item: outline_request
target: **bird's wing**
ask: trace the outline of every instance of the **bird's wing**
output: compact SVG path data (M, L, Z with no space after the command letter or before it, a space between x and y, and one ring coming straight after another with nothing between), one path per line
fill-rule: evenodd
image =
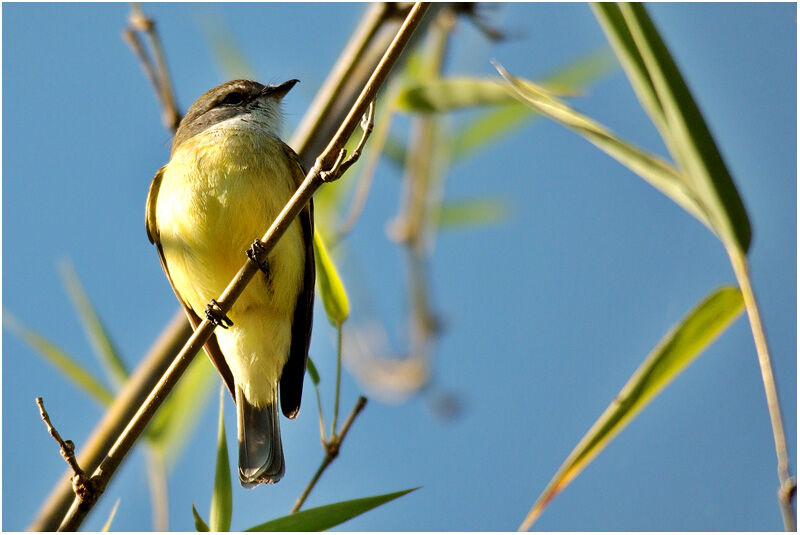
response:
M146 207L146 215L145 220L148 239L156 245L162 268L165 273L172 288L181 303L193 329L197 329L202 320L199 317L183 299L173 284L162 249L156 218L156 204L163 174L166 166L163 166L156 174L149 189ZM206 353L214 366L220 374L230 393L235 400L235 390L233 377L216 340L216 336L212 334L204 346Z
M292 337L289 357L283 369L280 381L281 410L287 418L295 418L300 407L305 372L312 327L315 278L315 265L313 245L313 200L310 199L307 206L298 215L305 247L305 262L303 286L298 296L292 322ZM295 185L299 186L305 176L299 157L288 145L282 144L283 150L289 159Z

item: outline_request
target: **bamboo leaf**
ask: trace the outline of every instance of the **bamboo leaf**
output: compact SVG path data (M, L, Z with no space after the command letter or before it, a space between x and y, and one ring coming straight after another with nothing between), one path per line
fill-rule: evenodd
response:
M673 157L684 172L697 198L703 205L716 231L727 247L733 246L746 254L750 244L751 232L749 220L742 201L707 125L688 87L654 24L641 4L620 4L616 6L596 7L595 11L611 41L621 58L638 97L658 128Z
M643 178L686 210L704 224L716 234L716 231L706 214L704 208L697 200L691 188L680 174L667 162L657 156L650 154L619 138L602 125L572 109L531 82L521 83L501 66L494 65L514 90L519 99L543 115L575 131L602 150Z
M396 106L399 111L410 112L443 112L470 107L505 104L512 102L513 98L505 87L495 80L479 78L447 78L445 79L432 79L428 81L413 83L399 92L396 102Z
M392 493L347 501L304 510L249 528L244 531L322 531L334 527L381 505L416 490L415 488Z
M454 229L480 225L485 225L498 222L508 217L508 207L502 199L483 198L463 201L451 201L442 205L438 213L438 224L440 229Z
M68 355L44 337L24 325L11 315L7 310L3 312L3 322L5 327L12 331L40 354L74 384L105 406L110 405L113 400L114 396L100 381Z
M476 118L460 126L451 139L450 153L454 162L460 160L501 137L508 134L529 122L537 119L538 115L525 105L516 101L495 107L482 113ZM576 92L591 82L613 71L618 65L614 57L607 48L603 47L581 57L546 77L543 83L546 87L558 89L561 93Z
M311 378L314 385L316 386L320 383L320 378L317 370L311 358L308 356L307 363L307 370Z
M110 529L112 523L116 514L121 498L118 498L115 503L110 513L108 518L101 531L104 532L108 532Z
M691 312L667 333L630 378L611 404L594 424L570 454L535 503L520 529L528 529L555 495L565 488L644 407L687 367L713 341L739 316L743 309L743 299L740 291L734 287L722 287L708 296Z
M192 510L195 524L195 530L198 532L209 532L210 530L208 526L199 514L196 509L196 508L193 502L192 506Z
M241 78L253 80L258 78L254 73L241 48L235 41L235 33L220 12L206 14L198 20L218 67L227 79L237 79Z
M317 285L329 322L334 326L341 326L349 315L349 303L346 291L335 266L319 233L315 229L314 236L314 249L316 264Z
M83 287L72 264L65 260L60 263L59 267L64 284L77 311L86 334L97 356L112 382L118 387L122 386L128 379L129 373L108 331L102 322Z
M214 488L211 501L209 519L211 531L229 531L232 517L232 495L230 465L225 431L224 414L223 410L224 406L225 387L221 384L220 393L219 422L218 429L218 444Z

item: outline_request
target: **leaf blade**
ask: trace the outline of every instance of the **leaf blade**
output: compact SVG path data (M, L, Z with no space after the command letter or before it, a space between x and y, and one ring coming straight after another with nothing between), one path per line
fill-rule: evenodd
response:
M349 315L349 303L346 291L336 268L319 233L315 229L314 234L314 251L316 263L317 284L328 320L334 326L341 326Z
M13 332L41 355L74 384L94 398L104 406L109 406L114 398L113 394L94 376L72 358L54 344L41 335L24 325L8 312L3 311L3 320L4 326Z
M195 530L198 532L209 532L210 530L208 526L199 514L196 509L196 508L193 502L192 507L193 516L195 524Z
M664 336L631 377L614 400L582 438L558 470L534 504L528 516L520 529L527 530L538 517L549 502L574 479L635 416L678 375L741 314L744 306L742 295L738 288L729 286L720 288L710 294Z
M115 517L121 498L118 498L113 506L108 518L101 530L101 532L108 532Z
M507 203L502 199L486 197L467 200L444 202L438 211L437 220L438 228L450 230L479 225L486 225L499 222L507 218L509 213Z
M345 501L305 510L260 524L245 530L249 532L258 531L321 531L329 529L388 502L403 496L417 489L419 487L387 494Z
M63 281L72 302L77 311L86 335L97 356L113 383L119 387L127 381L129 373L117 348L111 337L109 332L104 325L78 277L74 267L69 261L65 260L60 263L59 267Z
M230 465L225 429L224 416L224 401L225 389L223 384L220 389L218 436L218 443L214 487L211 500L209 519L210 531L225 532L230 530L232 511L232 495Z

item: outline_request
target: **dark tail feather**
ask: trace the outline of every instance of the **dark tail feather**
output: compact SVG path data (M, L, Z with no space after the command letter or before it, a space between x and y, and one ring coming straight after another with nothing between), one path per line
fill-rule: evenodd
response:
M284 460L280 433L277 391L272 401L266 408L257 408L250 404L245 398L238 384L236 390L236 396L239 450L239 476L242 486L248 488L253 487L261 483L277 483L284 474Z

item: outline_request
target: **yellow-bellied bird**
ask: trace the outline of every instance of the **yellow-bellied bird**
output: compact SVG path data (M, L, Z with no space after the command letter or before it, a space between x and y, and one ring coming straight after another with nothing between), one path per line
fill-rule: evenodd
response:
M312 324L315 275L313 248L313 207L311 201L291 224L227 315L222 315L213 299L219 296L244 262L244 251L255 262L260 243L253 241L262 235L298 187L305 174L295 152L280 140L281 120L280 101L297 81L293 79L277 86L236 79L209 90L191 106L176 132L169 162L157 172L149 191L146 209L147 236L156 245L162 266L191 323L196 327L204 315L225 329L217 329L204 347L235 399L237 410L240 482L245 487L277 482L285 472L277 406L279 392L282 414L293 419L299 410Z

